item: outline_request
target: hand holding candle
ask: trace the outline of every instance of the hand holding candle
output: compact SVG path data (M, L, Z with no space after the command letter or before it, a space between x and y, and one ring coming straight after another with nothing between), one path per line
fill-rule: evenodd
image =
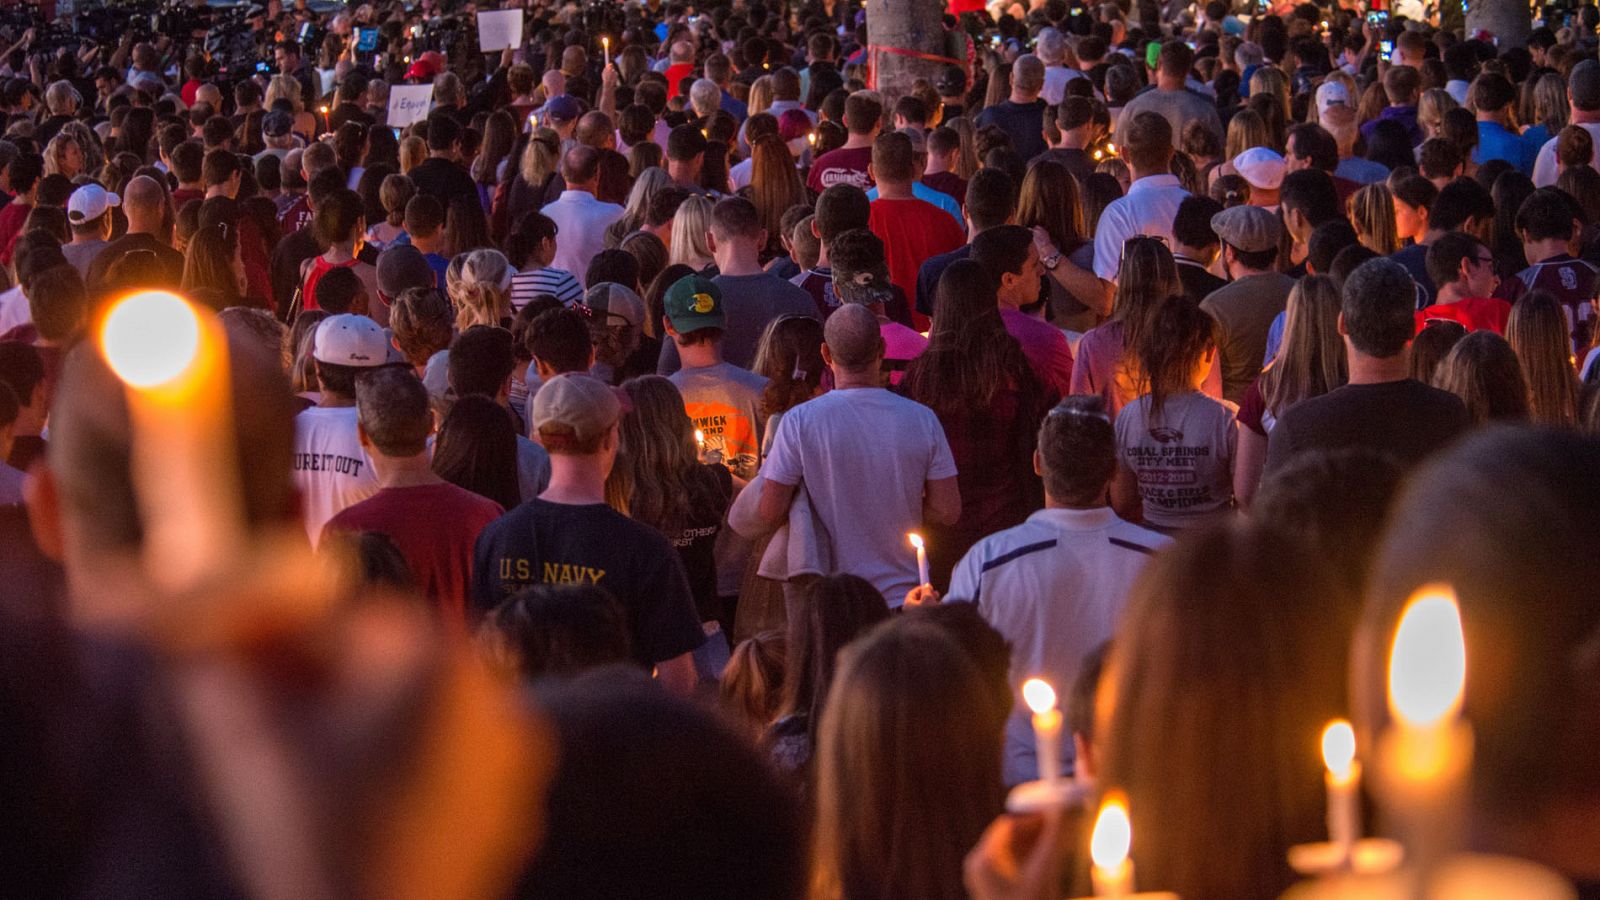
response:
M1039 678L1031 678L1021 686L1024 700L1033 713L1032 720L1036 743L1036 758L1040 781L1053 782L1060 777L1060 758L1059 749L1063 715L1058 711L1056 693L1047 682Z
M908 540L915 549L917 560L919 585L925 585L931 584L929 567L924 540L920 534L913 532L908 534Z

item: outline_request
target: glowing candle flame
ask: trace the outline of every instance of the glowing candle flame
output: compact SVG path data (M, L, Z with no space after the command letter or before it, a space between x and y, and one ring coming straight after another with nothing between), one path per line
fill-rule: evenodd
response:
M1419 591L1404 611L1394 638L1388 672L1389 700L1391 711L1403 723L1414 726L1429 726L1455 717L1459 712L1465 687L1466 665L1465 643L1460 615L1453 592L1449 588L1434 586Z
M152 291L132 295L117 303L106 317L100 336L105 359L119 378L136 388L152 388L174 380L185 372L195 361L200 346L200 323L192 307L180 297L166 292Z
M704 435L702 429L694 429L694 439L697 445L703 446L705 441Z
M1348 779L1352 770L1356 749L1355 735L1351 723L1340 718L1329 723L1323 731L1321 742L1323 759L1328 770L1338 779Z
M1110 870L1118 868L1127 860L1131 845L1131 824L1125 804L1120 798L1108 798L1101 806L1092 834L1090 852L1094 865L1101 869Z
M917 549L923 549L925 545L922 536L916 533L908 533L908 539L911 545L912 546Z
M1035 714L1043 714L1055 708L1057 701L1056 693L1049 683L1040 678L1031 678L1024 682L1021 689L1024 701Z

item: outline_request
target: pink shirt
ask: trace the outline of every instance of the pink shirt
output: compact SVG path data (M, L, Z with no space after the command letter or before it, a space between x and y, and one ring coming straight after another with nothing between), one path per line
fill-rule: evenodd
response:
M1047 391L1058 400L1069 395L1073 376L1074 360L1071 347L1063 331L1044 321L1027 315L1013 309L1001 309L1001 316L1008 333L1018 341L1024 354Z
M904 361L908 362L920 356L928 347L928 339L905 325L891 321L880 323L880 334L885 343L884 360ZM892 371L890 377L890 383L897 386L904 377L904 371Z

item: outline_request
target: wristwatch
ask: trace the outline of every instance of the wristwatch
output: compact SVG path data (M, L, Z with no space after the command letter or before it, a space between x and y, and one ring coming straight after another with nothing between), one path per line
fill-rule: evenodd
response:
M1062 256L1061 252L1057 251L1050 256L1042 261L1044 268L1048 271L1054 271L1060 263Z

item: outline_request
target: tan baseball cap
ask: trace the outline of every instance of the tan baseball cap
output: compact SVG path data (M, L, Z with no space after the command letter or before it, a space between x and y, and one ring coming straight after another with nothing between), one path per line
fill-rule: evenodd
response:
M532 426L539 431L559 429L570 430L576 440L587 441L597 437L616 424L622 413L621 403L612 389L597 379L582 373L566 373L552 377L541 386L532 403Z

